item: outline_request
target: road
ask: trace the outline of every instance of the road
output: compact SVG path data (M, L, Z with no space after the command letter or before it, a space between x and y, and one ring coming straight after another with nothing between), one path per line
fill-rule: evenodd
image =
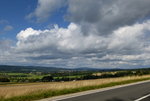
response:
M80 96L80 93L77 95L74 94L74 95L67 97L69 96L65 97L58 98L51 100L53 99L42 100L45 101L150 101L150 81L145 81L147 82L144 82L132 84L121 86L116 87L112 88L108 88L107 90L107 88L103 90L99 90L97 91L95 90L90 93L89 92L84 94L83 92Z

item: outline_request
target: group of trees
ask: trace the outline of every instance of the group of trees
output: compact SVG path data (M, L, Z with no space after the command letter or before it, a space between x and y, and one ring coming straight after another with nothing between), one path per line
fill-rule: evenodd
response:
M143 75L150 74L150 71L148 70L149 71L145 70L138 70L134 71L119 71L115 73L104 73L100 75L85 75L83 78L83 80L87 79L85 80L89 79L93 79L106 78L111 78L118 77L131 76L139 76Z
M150 71L142 70L138 70L134 71L118 71L114 73L111 72L103 73L100 75L94 75L91 73L89 73L79 77L70 78L69 76L65 76L61 78L59 78L59 77L54 79L54 77L52 76L47 76L42 78L43 83L44 82L57 81L66 81L81 80L86 80L93 79L108 78L122 77L125 76L138 76L143 75L150 74Z

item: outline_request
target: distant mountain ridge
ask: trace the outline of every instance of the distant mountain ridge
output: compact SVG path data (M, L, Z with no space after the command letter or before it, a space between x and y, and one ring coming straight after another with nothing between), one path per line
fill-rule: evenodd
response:
M114 69L102 68L98 69L100 68L92 68L86 67L72 68L63 68L53 67L49 67L35 66L21 66L7 65L0 65L0 71L2 71L7 72L5 71L10 72L8 71L15 72L36 72L34 71L41 72L45 72L60 71L66 71L70 70L79 71L99 71L97 70L102 71L117 70L121 70L119 69Z
M46 72L59 71L63 71L68 70L70 69L62 68L52 67L48 67L34 66L18 66L4 65L0 65L0 71L3 72L10 72L8 71L15 72Z
M131 70L133 69L128 69L114 68L92 68L86 67L72 68L65 68L51 67L34 66L21 66L7 65L0 65L0 72L52 72L67 71L114 71L127 70ZM145 69L150 70L150 68L138 68L141 69Z

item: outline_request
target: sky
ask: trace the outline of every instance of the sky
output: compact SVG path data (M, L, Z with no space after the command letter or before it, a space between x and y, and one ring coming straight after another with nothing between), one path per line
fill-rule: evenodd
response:
M37 66L57 67L76 68L80 67L101 68L137 68L150 67L150 4L150 0L0 0L0 65L14 65Z

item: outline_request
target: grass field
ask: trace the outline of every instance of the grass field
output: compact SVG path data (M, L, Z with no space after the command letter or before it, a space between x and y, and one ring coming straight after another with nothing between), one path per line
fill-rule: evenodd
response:
M111 78L104 79L88 80L77 81L65 82L59 82L41 83L36 83L20 84L2 85L0 87L0 96L1 100L0 101L30 101L34 99L39 99L53 96L60 95L64 94L77 92L82 91L99 88L108 87L116 85L124 84L133 82L138 81L146 80L150 79L150 75L147 75L143 76L133 76L129 77Z
M39 78L40 79L44 76L48 76L46 75L39 75L28 73L0 73L0 75L4 75L12 78L25 78L32 79L33 78L34 79Z
M22 83L20 82L24 83L31 82L36 82L32 80L33 81L28 81L31 79L41 79L45 76L49 76L50 74L51 73L42 74L38 73L40 74L36 73L0 73L0 77L3 76L1 77L5 77L9 78L10 82L6 83L7 82L4 83L0 82L0 86L2 83L2 85L12 83ZM80 77L84 75L71 75L67 76L55 76L52 78L57 79L68 78L73 79L80 78L82 78ZM40 80L37 81L42 82Z

